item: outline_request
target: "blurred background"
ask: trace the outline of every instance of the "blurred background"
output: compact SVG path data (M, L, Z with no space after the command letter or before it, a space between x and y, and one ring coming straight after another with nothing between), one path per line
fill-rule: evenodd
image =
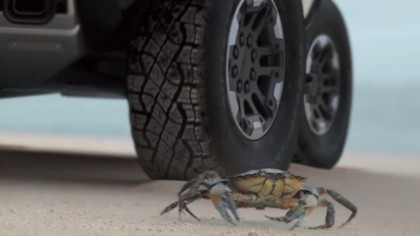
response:
M420 17L418 13L420 2L412 0L401 1L381 0L335 0L345 18L350 36L352 45L354 72L354 93L352 117L350 131L346 148L348 152L420 156L420 63L420 33L419 29ZM0 100L0 133L22 133L78 135L100 137L131 138L128 115L128 108L126 100L102 99L70 98L57 95L44 95Z

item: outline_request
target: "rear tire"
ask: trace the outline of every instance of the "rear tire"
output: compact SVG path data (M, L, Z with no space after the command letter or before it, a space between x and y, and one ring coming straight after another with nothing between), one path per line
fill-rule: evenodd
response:
M352 75L350 46L345 24L341 15L334 3L330 0L317 0L314 4L305 22L306 29L307 49L305 93L302 107L304 119L303 120L298 143L298 161L311 166L325 168L332 168L339 160L345 144L348 129L351 106L352 88Z
M272 126L265 135L257 140L250 140L244 136L236 125L230 109L226 83L227 47L231 21L235 10L242 1L211 0L159 0L150 7L147 20L141 25L138 35L131 41L128 56L128 95L131 115L132 133L140 163L148 175L154 179L188 179L206 170L212 169L222 174L231 174L251 169L264 167L287 168L296 144L299 125L300 107L302 96L304 53L304 35L300 1L275 0L283 25L285 50L284 87L277 115Z

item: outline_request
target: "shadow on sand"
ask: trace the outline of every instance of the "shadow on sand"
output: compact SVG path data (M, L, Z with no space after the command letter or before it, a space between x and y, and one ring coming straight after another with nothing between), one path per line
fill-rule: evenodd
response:
M130 156L109 156L94 154L75 154L55 152L16 150L8 150L2 149L0 152L0 180L18 180L27 182L34 181L53 182L77 184L108 185L137 185L149 181L149 179L139 165L136 159Z

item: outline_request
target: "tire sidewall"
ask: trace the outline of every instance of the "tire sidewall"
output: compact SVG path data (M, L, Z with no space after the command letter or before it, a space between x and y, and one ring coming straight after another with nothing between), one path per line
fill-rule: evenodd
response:
M304 55L304 37L302 13L300 1L275 0L283 25L285 45L285 75L283 92L279 109L277 115L271 128L261 139L253 141L246 138L237 127L231 113L227 98L226 73L226 62L227 42L230 26L236 7L241 1L213 0L210 9L205 35L205 43L204 64L206 69L205 76L205 92L206 112L209 128L208 132L211 137L220 161L224 162L229 172L238 172L253 168L265 168L269 167L287 169L296 144L298 129L300 125L301 110L300 106L303 96L302 91L305 53Z
M308 162L311 165L330 168L334 166L339 159L343 150L347 134L351 109L352 91L352 71L350 47L347 33L344 22L339 12L334 3L329 0L320 0L315 4L309 17L313 20L306 21L307 54L312 43L316 37L322 34L328 36L333 42L337 50L340 64L339 104L336 116L328 132L322 135L315 134L311 129L306 118L306 114L303 114L304 118L302 123L302 127L299 137L299 143L300 149L305 158L304 162ZM304 105L302 101L301 107L304 113Z

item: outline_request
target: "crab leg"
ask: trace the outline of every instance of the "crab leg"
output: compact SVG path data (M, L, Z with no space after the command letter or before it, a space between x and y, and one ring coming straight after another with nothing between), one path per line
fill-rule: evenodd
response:
M181 195L179 202L178 200L179 205L178 212L180 217L183 210L184 210L194 218L199 221L201 221L195 214L191 212L187 205L198 199L205 197L205 196L207 192L206 190L198 190L199 193L198 194L196 193L192 194L189 192L183 195Z
M179 205L179 201L176 201L172 203L165 208L160 214L161 215L165 214L175 208Z
M189 214L194 218L199 221L201 221L201 219L197 217L194 213L191 212L189 208L185 205L184 207L185 211Z
M194 218L200 221L200 220L195 214L194 215L186 205L190 203L205 196L207 192L206 190L198 190L196 191L190 191L180 196L179 195L179 200L176 201L167 206L161 213L161 215L162 215L172 210L177 207L179 207L178 211L180 215L183 209L184 210L188 213Z
M340 226L340 228L344 226L348 223L356 216L357 212L357 207L352 203L348 200L338 193L332 190L324 188L317 188L317 190L319 194L323 194L327 193L330 196L336 201L351 211L352 213L348 219Z
M301 227L304 218L312 212L313 208L314 207L309 206L304 202L300 202L297 206L288 211L285 216L281 217L274 217L264 216L271 220L273 220L281 222L289 223L297 219L297 221L293 227L289 229L292 230L296 228Z
M291 209L287 212L285 216L281 217L274 217L266 216L265 214L265 217L271 220L282 222L289 223L299 218L303 215L305 215L305 212L306 208L304 204L300 203L299 205Z
M186 202L191 202L202 197L204 193L203 194L203 190L199 190L200 185L202 180L204 177L203 175L199 175L198 177L192 179L183 185L181 189L178 193L178 195L179 199L176 201L167 206L161 213L161 215L162 215L172 210L178 206L179 206L179 213L180 213L185 209L189 214L195 218L197 217L193 214L191 212L188 208ZM187 193L183 194L186 190L190 190Z
M330 228L334 225L335 221L335 212L333 204L329 201L324 199L320 199L318 203L318 206L323 207L327 207L327 212L325 220L325 224L319 226L313 227L308 227L308 229L325 229Z
M290 205L291 209L287 212L285 216L281 217L270 217L266 216L268 219L282 222L289 223L297 219L297 220L296 224L289 230L292 230L298 227L301 227L303 220L306 216L310 214L315 206L317 206L318 202L317 198L314 194L310 193L304 193L306 194L301 193L301 197L298 199L294 198L294 200L299 200L298 204L296 206L292 207L294 205Z
M301 227L303 220L306 216L306 213L302 213L304 214L301 214L301 217L300 215L295 225L291 228L289 229L291 230L295 230L293 229Z

